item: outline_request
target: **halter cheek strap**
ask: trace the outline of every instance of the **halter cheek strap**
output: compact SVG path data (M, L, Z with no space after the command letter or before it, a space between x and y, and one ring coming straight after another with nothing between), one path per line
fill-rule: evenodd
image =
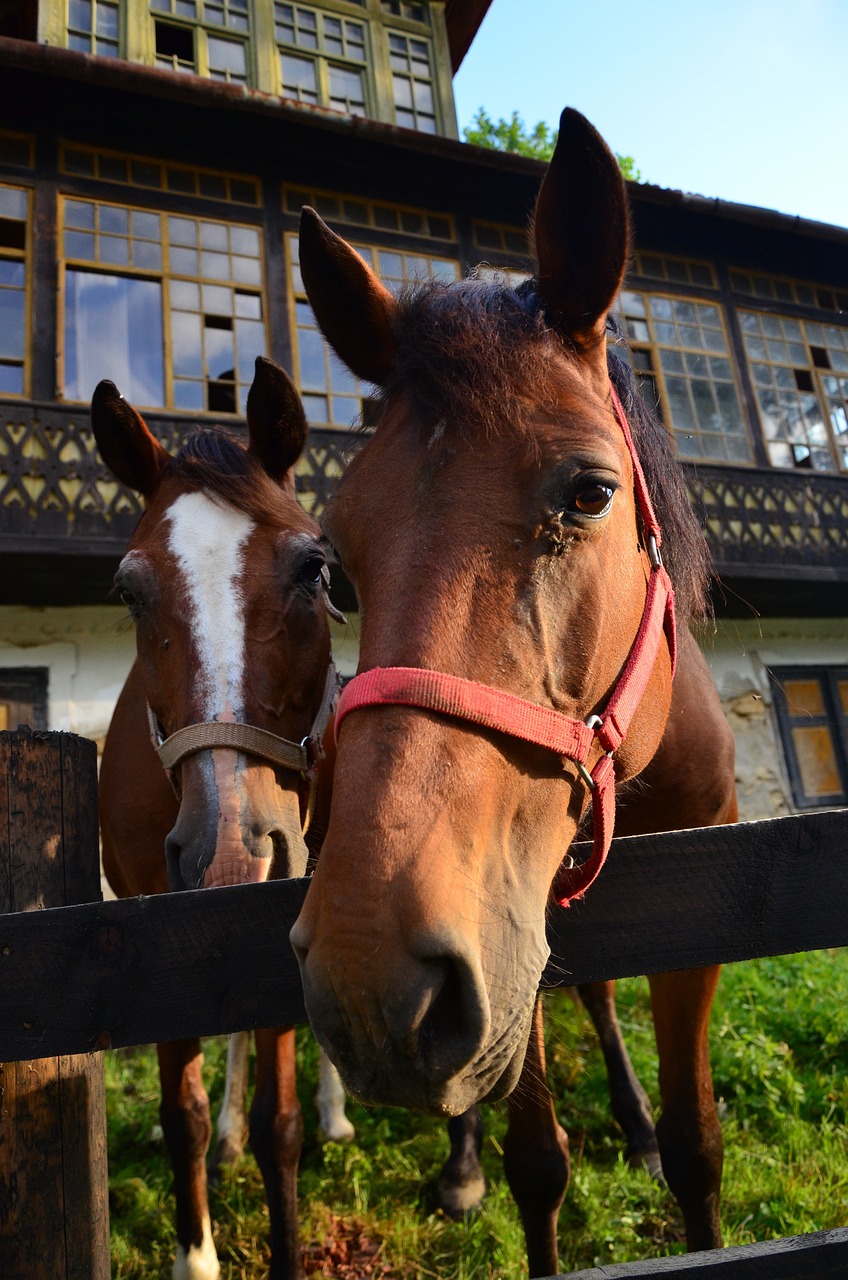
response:
M593 850L586 862L576 867L568 857L558 872L554 885L554 897L561 907L582 896L603 867L612 839L615 816L615 775L613 754L622 744L648 684L663 640L668 644L673 674L676 663L676 635L673 588L660 556L661 531L654 512L643 473L619 397L611 385L612 405L632 460L636 501L645 531L651 568L643 614L634 642L602 716L592 715L584 722L494 688L448 674L425 669L400 667L376 668L355 677L344 689L337 710L335 728L337 737L346 715L365 706L402 705L434 712L494 730L546 748L574 764L591 792L594 828ZM599 747L602 753L590 769L589 760Z

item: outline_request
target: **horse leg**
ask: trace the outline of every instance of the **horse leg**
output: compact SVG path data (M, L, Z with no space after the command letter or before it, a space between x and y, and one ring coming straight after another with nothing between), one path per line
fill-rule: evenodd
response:
M504 1143L504 1166L507 1180L521 1216L525 1233L530 1277L554 1275L557 1271L557 1221L570 1176L569 1139L557 1120L546 1078L542 1005L537 995L527 1055L518 1085L508 1100L509 1123Z
M650 976L653 1015L659 1060L659 1083L663 1110L656 1127L664 1175L683 1212L688 1250L719 1249L722 1244L719 1211L723 1150L721 1131L715 1107L708 1046L709 1014L720 971L715 967Z
M249 1119L251 1146L264 1179L269 1212L271 1257L269 1280L301 1280L303 1273L298 1227L297 1174L303 1136L303 1120L296 1089L295 1033L293 1028L256 1030L256 1073L254 1097Z
M336 1069L327 1057L323 1050L319 1050L319 1081L314 1098L319 1118L319 1133L324 1141L349 1142L355 1135L355 1129L345 1112L346 1097L340 1077Z
M173 1169L176 1204L177 1251L172 1273L173 1280L218 1280L220 1268L212 1236L208 1203L205 1158L211 1134L209 1101L201 1079L202 1056L198 1039L159 1044L157 1048L162 1095L160 1118Z
M216 1126L217 1140L213 1155L209 1163L208 1173L210 1181L216 1181L222 1168L233 1164L242 1153L247 1142L248 1132L246 1113L246 1104L248 1077L249 1032L238 1032L228 1036L228 1044L225 1091Z
M636 1075L623 1040L615 1006L615 983L609 981L578 985L578 991L595 1027L606 1066L612 1113L626 1137L626 1158L632 1167L644 1167L655 1179L663 1173L649 1100Z
M447 1216L455 1220L460 1220L472 1214L480 1205L486 1190L485 1179L480 1162L483 1133L482 1119L478 1108L474 1106L459 1116L451 1117L448 1122L448 1135L450 1143L450 1153L435 1182L433 1190L433 1201Z

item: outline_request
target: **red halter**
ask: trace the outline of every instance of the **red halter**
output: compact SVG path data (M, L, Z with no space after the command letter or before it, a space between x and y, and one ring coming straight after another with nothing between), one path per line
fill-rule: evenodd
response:
M660 558L661 531L654 512L644 476L619 397L611 385L612 405L632 459L635 495L647 539L651 569L643 614L634 642L602 717L591 714L584 723L500 690L456 676L425 669L398 667L376 668L358 675L346 685L337 708L335 730L337 738L344 718L355 709L381 705L403 705L436 712L495 730L547 748L575 764L592 795L594 831L593 852L583 864L575 867L568 857L556 876L554 892L559 905L565 906L584 893L603 867L612 839L615 815L615 779L613 754L624 740L650 678L665 633L674 670L677 661L673 587ZM596 742L604 751L589 772L588 761Z

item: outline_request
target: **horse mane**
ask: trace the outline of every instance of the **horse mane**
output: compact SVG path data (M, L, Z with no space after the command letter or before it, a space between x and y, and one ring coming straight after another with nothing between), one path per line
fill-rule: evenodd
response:
M552 408L557 400L549 368L553 351L569 350L559 335L547 325L533 279L515 288L470 278L459 283L429 282L402 290L393 326L397 353L396 370L380 394L383 405L394 391L404 387L421 431L470 429L490 439L509 430L527 435L526 408L531 395L536 404ZM663 535L663 558L674 585L678 614L683 624L709 617L711 610L709 592L712 564L705 537L692 508L671 435L641 397L631 366L609 346L608 355L609 376L623 404ZM615 324L610 322L617 341L624 342Z
M167 474L179 481L192 491L204 491L249 516L258 523L291 527L293 512L302 510L290 494L271 479L258 459L241 443L222 428L200 428L186 439L169 463Z

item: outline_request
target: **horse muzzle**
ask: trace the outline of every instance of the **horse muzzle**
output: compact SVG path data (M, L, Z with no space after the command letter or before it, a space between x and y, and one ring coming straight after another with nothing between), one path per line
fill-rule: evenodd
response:
M199 752L181 764L181 803L177 821L164 843L170 890L221 887L305 875L308 852L302 836L298 792L280 786L274 769L259 763L243 764L244 756L235 764L236 752L216 750Z
M503 1096L513 1085L525 1053L527 1027L493 1041L489 999L480 963L460 934L443 928L410 939L405 955L367 965L367 976L359 961L338 968L356 976L344 985L333 980L320 948L311 941L309 927L301 917L291 931L291 941L301 967L307 1013L315 1036L339 1070L347 1090L365 1103L406 1107L455 1116L483 1097ZM519 1061L513 1063L520 1044Z

